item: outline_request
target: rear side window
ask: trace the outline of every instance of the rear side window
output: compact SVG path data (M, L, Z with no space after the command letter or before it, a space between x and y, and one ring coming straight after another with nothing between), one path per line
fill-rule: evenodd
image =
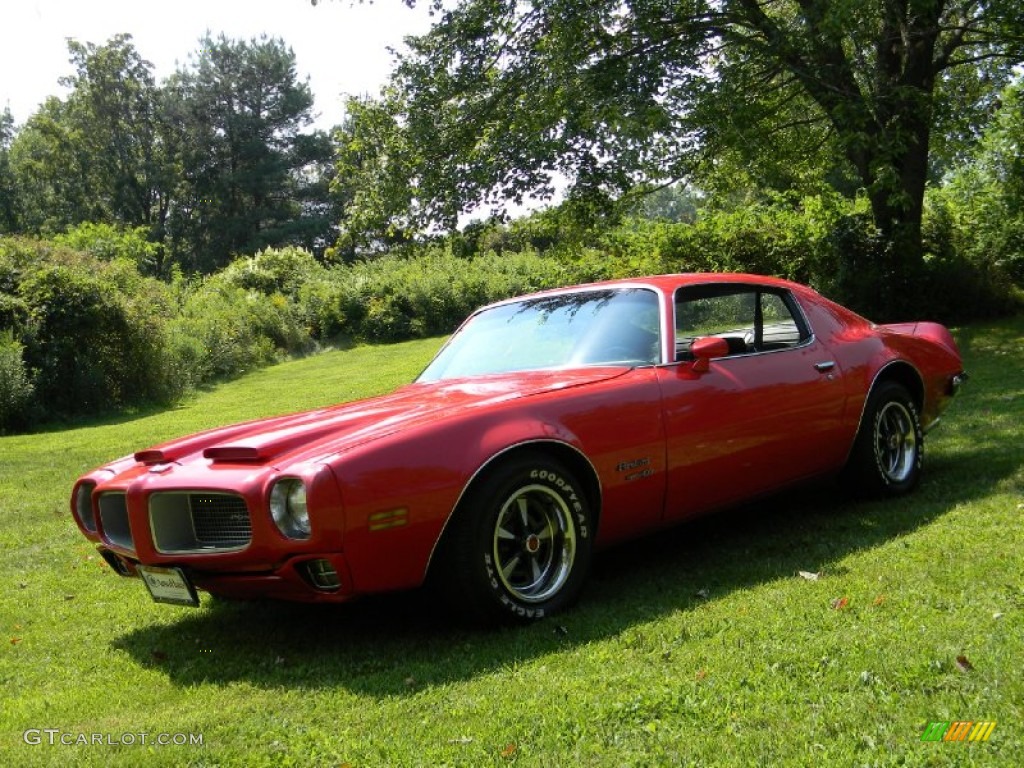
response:
M810 332L792 296L788 291L754 286L729 284L685 287L676 292L675 303L676 360L692 359L689 352L692 341L704 337L715 336L725 339L729 346L729 356L788 349L800 345L810 338Z

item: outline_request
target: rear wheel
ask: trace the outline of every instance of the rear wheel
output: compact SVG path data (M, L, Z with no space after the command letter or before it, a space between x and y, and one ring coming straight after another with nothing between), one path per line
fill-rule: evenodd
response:
M579 596L590 563L592 527L588 501L575 477L558 462L538 453L515 457L477 480L457 510L441 554L442 585L449 603L486 621L527 621L539 619L565 608Z
M871 496L893 496L911 492L919 482L923 455L924 439L917 408L906 388L895 382L883 382L874 389L869 397L847 470L848 477L857 492Z

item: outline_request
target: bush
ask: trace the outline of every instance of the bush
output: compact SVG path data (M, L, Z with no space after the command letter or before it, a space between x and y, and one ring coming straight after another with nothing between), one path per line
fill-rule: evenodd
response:
M34 393L32 381L26 370L23 357L24 346L14 338L10 330L0 331L0 431L23 424Z
M256 291L247 291L215 277L189 292L179 314L168 323L166 340L170 364L190 386L210 379L234 376L251 369L280 359L286 354L307 352L311 347L311 341L300 320L293 304L280 294L266 296Z
M282 294L294 299L299 295L302 286L323 273L324 269L308 251L295 247L287 247L280 249L267 249L258 253L254 256L236 259L218 275L218 278L228 284L250 291L255 291L268 295L276 293Z
M105 223L85 222L53 238L53 242L57 245L89 254L103 261L125 260L134 265L142 274L154 274L162 258L163 245L147 240L147 227L125 228Z
M170 289L163 283L140 275L135 265L122 258L108 263L90 255L29 238L0 240L0 318L22 348L25 367L33 376L33 402L30 410L33 420L95 413L129 404L172 400L177 391L166 381L162 326L171 310Z

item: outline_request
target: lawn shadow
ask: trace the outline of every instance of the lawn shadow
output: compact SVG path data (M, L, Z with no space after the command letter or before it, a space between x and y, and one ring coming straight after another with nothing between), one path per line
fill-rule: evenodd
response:
M735 591L806 571L839 574L836 563L847 555L885 544L941 517L957 505L990 492L996 483L1017 470L1011 457L994 464L983 448L930 464L921 490L908 498L885 502L857 502L849 500L831 483L796 490L694 522L605 551L598 556L580 604L568 612L530 626L487 630L459 624L424 591L368 599L346 605L320 605L207 602L197 613L182 609L181 620L135 629L115 639L112 644L144 666L161 670L175 685L245 682L259 686L314 689L338 687L377 697L407 696L425 688L478 677L515 663L614 636L641 623L677 613L684 624L687 613L705 601L719 599ZM964 482L984 467L983 482Z

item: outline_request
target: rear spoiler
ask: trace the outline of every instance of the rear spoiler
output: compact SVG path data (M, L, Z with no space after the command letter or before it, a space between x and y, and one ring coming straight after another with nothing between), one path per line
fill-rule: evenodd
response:
M899 323L880 325L879 329L884 331L927 339L948 349L959 357L960 353L956 343L951 333L944 325L933 322L912 322L910 323Z

